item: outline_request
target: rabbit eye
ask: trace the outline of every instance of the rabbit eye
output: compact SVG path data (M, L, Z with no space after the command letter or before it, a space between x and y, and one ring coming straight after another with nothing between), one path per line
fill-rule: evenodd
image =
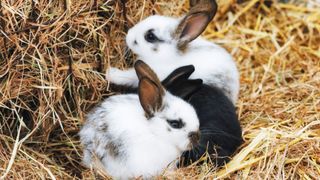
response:
M162 42L161 41L153 32L155 30L151 29L147 31L144 38L145 38L146 41L150 43L158 42Z
M168 124L173 128L178 129L182 129L180 128L184 127L185 124L183 123L181 119L177 120L167 120Z

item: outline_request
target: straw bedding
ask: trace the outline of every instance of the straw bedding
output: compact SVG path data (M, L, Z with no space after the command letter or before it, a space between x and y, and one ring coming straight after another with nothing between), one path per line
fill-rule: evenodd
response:
M188 10L188 2L156 0L145 1L83 0L47 0L43 1L31 0L0 0L0 11L0 177L6 179L42 179L47 178L56 179L91 179L104 176L81 165L81 149L77 133L84 121L85 114L103 99L115 93L104 79L105 72L110 65L121 68L126 68L132 65L133 56L125 47L124 39L126 30L135 23L153 13L174 16L180 16ZM192 166L172 172L164 172L163 176L169 178L208 178L257 179L317 179L320 175L320 5L312 1L297 1L289 3L269 2L265 3L259 0L239 1L231 0L225 1L219 0L219 12L207 29L203 36L225 47L235 57L241 76L241 90L237 108L243 131L245 143L234 156L232 161L224 167L217 169L208 164L198 167Z

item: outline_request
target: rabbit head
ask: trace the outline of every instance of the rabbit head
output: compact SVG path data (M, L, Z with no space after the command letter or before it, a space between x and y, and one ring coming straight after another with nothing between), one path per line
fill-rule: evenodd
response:
M165 57L174 57L178 53L184 51L190 42L197 38L205 29L209 23L213 18L217 10L217 5L215 0L191 0L190 5L191 9L184 17L179 19L175 18L156 15L147 18L137 24L129 30L126 39L127 44L130 49L136 54L144 60L148 59L149 62L153 59L168 59Z
M138 60L135 64L135 68L139 81L138 92L140 103L143 109L144 109L145 115L149 122L149 127L152 132L161 139L163 139L168 142L182 150L189 148L192 143L196 143L198 136L199 121L197 117L196 113L193 107L180 98L176 97L165 90L160 81L156 75L149 66L142 61ZM202 81L201 80L196 83L189 89L185 91L184 96L188 96L194 92L198 87L202 85Z

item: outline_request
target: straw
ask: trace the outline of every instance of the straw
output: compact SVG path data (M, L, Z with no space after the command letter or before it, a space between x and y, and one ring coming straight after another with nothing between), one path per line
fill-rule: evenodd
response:
M181 16L189 9L187 0L171 1L157 0L153 1L77 0L44 1L28 0L0 0L0 177L4 179L92 179L107 176L103 173L84 167L81 162L82 150L79 140L78 132L85 120L85 114L107 97L118 92L114 91L105 80L105 73L109 66L125 69L131 66L134 57L126 47L124 39L128 28L153 13L177 17ZM320 10L320 5L313 1L300 1L264 3L260 0L237 1L233 0L225 1L220 0L218 14L203 34L204 37L226 48L234 57L240 72L241 89L237 107L240 121L243 128L244 143L233 156L231 161L223 167L217 168L208 163L201 166L191 166L173 171L166 171L157 179L208 179L318 179L320 175Z

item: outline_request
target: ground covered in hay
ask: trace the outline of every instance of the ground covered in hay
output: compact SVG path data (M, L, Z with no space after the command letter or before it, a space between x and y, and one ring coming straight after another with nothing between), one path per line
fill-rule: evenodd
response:
M102 176L81 166L81 148L77 134L87 112L104 98L114 93L104 78L104 74L109 65L124 68L132 65L132 56L125 47L123 39L128 28L145 17L153 13L175 16L179 16L188 10L188 2L183 0L177 1L152 0L148 1L80 0L46 0L42 1L28 0L0 0L0 179L67 179L71 178L82 179L91 179ZM193 166L173 172L166 172L162 175L169 178L213 178L266 179L318 179L320 173L320 4L304 1L298 1L284 4L276 2L263 3L259 0L238 1L232 0L219 0L219 12L204 34L205 37L225 47L234 56L241 74L241 87L240 98L237 105L240 120L242 125L245 142L231 162L224 167L216 169L208 164L198 167Z

